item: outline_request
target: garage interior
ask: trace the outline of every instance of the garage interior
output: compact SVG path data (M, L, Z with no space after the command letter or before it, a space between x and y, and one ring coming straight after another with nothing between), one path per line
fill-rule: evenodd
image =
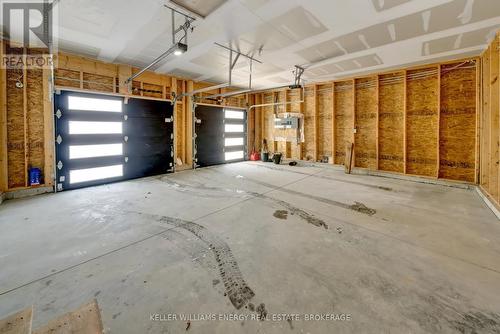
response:
M105 0L61 0L45 2L39 20L50 20L51 43L31 45L35 29L26 42L16 23L34 13L2 2L2 29L0 94L0 333L500 333L500 183L499 176L500 108L500 5L497 0L364 0L349 1L303 0ZM48 54L53 63L29 63L29 59L46 59Z

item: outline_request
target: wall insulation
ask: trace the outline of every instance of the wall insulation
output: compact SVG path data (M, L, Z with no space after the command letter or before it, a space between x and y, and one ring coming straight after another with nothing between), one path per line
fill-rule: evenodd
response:
M354 167L427 177L470 182L476 182L479 168L477 156L477 118L479 58L472 58L399 70L346 80L307 85L305 89L305 102L302 106L304 117L304 142L302 146L303 159L325 162L325 158L336 164L344 164L346 146L354 142ZM273 113L267 113L265 119L266 130L262 132L264 139L274 138L278 132L268 126L272 121ZM269 146L272 152L279 151L289 156L290 145ZM266 92L264 103L273 102L272 96L277 92ZM493 173L489 173L489 177L498 177ZM293 159L300 159L291 153Z

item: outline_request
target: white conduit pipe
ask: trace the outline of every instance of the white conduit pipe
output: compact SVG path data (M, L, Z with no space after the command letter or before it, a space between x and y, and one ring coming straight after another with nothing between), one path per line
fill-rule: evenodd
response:
M303 93L302 97L303 96L302 100L298 101L287 101L271 103L261 104L257 105L253 105L248 108L248 111L252 110L254 108L263 107L274 106L278 106L283 105L283 106L291 104L302 103L304 103L305 90L303 85L302 89Z

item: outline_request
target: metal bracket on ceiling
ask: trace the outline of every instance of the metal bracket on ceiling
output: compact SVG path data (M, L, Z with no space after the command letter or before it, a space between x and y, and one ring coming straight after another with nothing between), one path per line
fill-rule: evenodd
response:
M295 70L293 71L294 77L294 83L293 87L296 88L300 88L301 84L301 77L305 70L303 67L296 65L295 66Z
M197 20L193 17L183 13L171 7L165 5L163 6L171 10L172 30L172 45L169 49L154 60L148 65L143 68L136 73L131 76L124 82L129 88L131 91L131 85L133 80L157 64L165 58L173 53L178 51L181 53L187 52L188 32L191 27L191 23ZM175 28L175 15L176 13L184 16L184 23L177 28ZM184 32L182 36L177 40L177 34L182 31Z

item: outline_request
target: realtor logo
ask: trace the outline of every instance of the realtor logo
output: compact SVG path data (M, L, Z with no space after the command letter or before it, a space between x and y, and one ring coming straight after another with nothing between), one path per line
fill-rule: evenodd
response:
M57 54L57 40L56 36L57 24L57 1L37 0L0 0L1 8L2 12L1 16L3 29L2 34L2 38L5 42L6 48L5 53L2 57L2 68L19 68L19 66L42 68L53 66L52 55Z

